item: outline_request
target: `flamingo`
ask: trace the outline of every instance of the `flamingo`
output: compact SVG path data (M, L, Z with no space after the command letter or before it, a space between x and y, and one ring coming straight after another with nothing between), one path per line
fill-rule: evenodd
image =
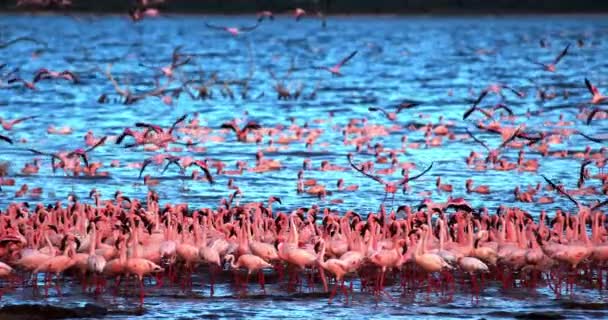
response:
M264 281L264 274L262 269L267 268L271 268L272 265L261 258L253 254L246 254L239 256L235 264L235 258L233 254L229 254L225 256L225 260L230 263L232 269L246 268L248 271L247 276L246 283L248 283L249 277L253 272L258 272L260 285L263 291L265 292Z
M318 257L318 262L319 266L326 270L334 275L336 281L333 289L330 295L328 303L329 302L330 304L336 293L338 285L340 285L341 289L347 300L348 300L348 295L344 286L344 276L348 273L349 267L348 262L344 260L332 258L324 261L325 251L325 241L321 239L319 243L321 246L321 251Z
M585 80L585 84L592 95L591 103L594 104L599 104L605 101L608 97L602 95L598 89L598 88L593 85L586 77ZM589 119L587 121L589 124L591 117L592 119L592 114Z
M238 36L240 33L253 31L255 29L259 26L259 20L255 25L251 26L243 27L227 27L214 25L207 23L205 23L206 27L211 29L218 30L226 31L227 32L234 36Z
M354 50L356 51L351 52L347 57L343 58L340 62L335 65L331 67L325 67L327 66L320 67L316 67L316 69L326 70L335 76L342 76L341 71L340 73L340 68L345 64L357 54L358 50Z
M556 66L561 60L568 52L568 50L571 44L569 43L560 53L554 60L552 63L546 64L529 59L529 61L535 64L540 66L545 70L549 72L555 72L556 70Z

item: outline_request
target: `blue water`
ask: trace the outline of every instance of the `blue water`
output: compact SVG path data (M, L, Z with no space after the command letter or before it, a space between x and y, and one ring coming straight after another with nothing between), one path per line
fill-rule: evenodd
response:
M343 172L324 172L317 170L323 160L348 168L346 154L355 148L343 143L342 130L350 120L367 118L368 124L391 125L381 114L367 111L370 106L389 106L405 99L421 101L422 106L400 113L389 135L371 137L370 147L379 142L389 149L401 148L401 137L407 134L409 143L422 143L422 147L399 155L399 160L415 162L418 171L435 162L430 174L412 183L408 194L397 193L395 204L417 204L428 190L433 200L444 200L448 196L435 191L436 176L455 186L454 196L463 196L476 207L496 208L500 204L513 205L513 188L534 185L543 180L535 173L511 171L478 172L467 168L464 158L473 150L486 154L484 149L470 140L444 140L442 147L424 147L424 132L408 130L409 123L452 123L454 132L462 135L467 127L474 131L479 113L462 122L462 115L481 90L491 83L504 83L527 93L523 100L507 94L507 103L517 116L512 124L526 124L527 128L549 130L544 121L558 122L560 114L576 128L595 137L608 133L601 119L587 127L575 116L590 98L583 81L586 76L601 89L608 90L606 77L608 21L605 16L471 17L382 16L330 17L326 28L313 18L297 22L284 17L262 25L253 32L234 37L226 33L205 28L204 21L222 25L252 25L253 17L171 16L133 24L124 16L52 16L4 15L0 19L0 44L23 35L46 41L49 47L32 56L42 46L25 42L0 50L0 62L19 68L21 76L30 80L37 69L72 70L80 76L82 84L73 85L61 80L40 82L37 90L0 88L0 116L8 119L37 114L39 118L21 123L6 134L16 141L15 145L0 144L0 160L11 162L9 176L17 179L16 187L3 187L0 206L15 201L38 202L64 201L71 191L85 198L93 187L109 198L118 190L133 198L144 197L148 189L138 177L138 169L127 167L157 153L115 146L113 137L140 120L167 127L182 114L198 112L201 124L214 130L208 135L196 140L206 152L167 152L174 155L224 161L232 171L237 160L245 160L253 167L257 150L268 148L269 136L260 145L237 142L233 133L218 129L221 124L236 118L256 121L265 127L288 126L291 116L300 124L323 132L310 150L303 139L275 152L264 152L267 158L280 160L284 169L263 174L248 172L233 178L244 194L240 202L265 200L271 195L279 196L283 203L274 210L289 210L315 203L343 211L351 208L363 213L377 209L384 195L382 186L351 170ZM193 298L169 289L150 293L143 318L172 317L186 319L204 316L265 318L356 317L385 318L391 316L438 318L504 317L501 311L516 312L557 311L570 318L588 316L605 317L604 311L563 310L562 300L556 300L550 291L504 293L495 288L487 289L479 302L472 303L468 294L458 295L452 303L400 300L395 290L395 302L357 293L351 305L327 304L326 296L291 297L272 285L268 297L235 299L228 284L220 284L215 298ZM223 81L250 78L248 98L242 99L239 85L231 85L235 99L221 96L222 84L212 85L213 99L194 101L184 94L169 107L153 96L130 107L118 103L98 104L96 99L103 93L115 93L102 71L111 63L113 74L122 85L128 83L132 90L149 90L158 71L138 65L163 66L169 64L174 46L183 46L182 52L194 55L193 63L180 69L182 78L210 78L214 72ZM60 171L53 174L46 156L39 174L23 177L19 170L35 157L24 148L34 148L51 153L84 147L84 134L92 129L96 136L109 135L110 141L90 154L90 161L101 161L111 177L99 179L66 176ZM163 202L187 202L192 207L214 207L232 192L226 186L229 176L216 175L216 185L186 179L174 168L167 171L156 188ZM574 188L581 160L544 158L530 149L526 158L541 159L540 171ZM304 172L306 178L316 179L334 193L323 200L296 193L296 176L305 158L311 158L314 170ZM303 99L278 102L270 69L292 89L303 86ZM574 43L555 74L544 72L525 58L550 62L567 43ZM355 49L359 52L342 70L343 78L312 67L333 64ZM572 208L570 203L556 197L554 205L516 204L537 216L541 209ZM470 177L492 189L489 195L468 195L463 182ZM574 135L550 150L582 150L589 142ZM22 184L45 189L41 197L13 197ZM71 294L50 301L65 304L94 300L75 291ZM361 185L356 193L335 192L337 179ZM4 297L1 303L31 300L30 290L20 291ZM554 100L543 102L536 97L536 86L561 94ZM595 291L582 291L570 299L585 301L604 301ZM74 133L63 136L46 134L48 126L69 126ZM131 301L106 299L98 302L116 309L130 308ZM499 136L479 132L477 136L493 148L502 143ZM358 162L374 160L372 151L355 155ZM515 162L518 150L506 149L502 155ZM146 169L154 178L161 178L160 166ZM488 96L483 105L499 102L497 96ZM539 39L548 39L550 48L540 48ZM210 136L225 137L225 142L212 142ZM111 160L120 160L120 168L109 167ZM577 39L585 39L583 48L575 45ZM560 96L565 88L569 93L568 100ZM306 99L317 87L316 98ZM541 115L525 117L527 110ZM398 169L389 180L401 177ZM296 70L287 75L292 62ZM342 198L343 204L328 204ZM206 289L195 285L195 293ZM389 165L376 164L376 170Z

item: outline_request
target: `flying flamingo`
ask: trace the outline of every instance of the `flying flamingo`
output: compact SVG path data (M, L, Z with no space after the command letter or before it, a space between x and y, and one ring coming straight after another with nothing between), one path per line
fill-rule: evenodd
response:
M304 9L300 8L296 8L293 13L294 18L295 16L296 21L298 21L306 15L306 11Z
M74 73L70 71L66 70L60 72L52 71L47 69L43 68L37 71L34 78L32 82L36 83L43 80L54 79L61 78L72 82L73 83L78 83L79 81L78 77Z
M552 63L546 64L529 59L528 60L534 64L541 66L544 70L551 72L555 72L556 70L556 66L567 53L570 46L570 42L554 60Z
M397 114L399 114L402 110L409 109L418 105L419 105L419 103L411 102L405 102L398 105L395 112L388 112L384 109L380 107L369 107L368 110L371 111L379 111L383 113L386 117L387 119L391 121L395 121L397 118Z
M24 121L37 118L37 116L26 116L28 117L17 118L19 119L9 120L7 121L1 117L0 118L0 123L3 128L3 129L8 131L12 130L15 125Z
M260 22L266 19L273 20L274 20L274 16L272 12L267 10L263 11L261 11L256 14L258 22Z
M240 33L244 32L248 32L252 31L258 27L260 23L259 24L259 20L255 25L246 27L230 27L218 26L207 23L205 23L206 27L211 29L218 30L226 31L227 32L234 36L238 36Z
M592 94L592 98L591 103L594 104L599 104L605 101L608 97L604 96L599 92L598 88L593 85L586 77L585 79L585 83L590 93ZM588 124L590 121L589 119L593 117L592 116L587 120Z
M343 76L340 72L340 68L356 55L358 51L356 50L343 59L337 64L332 67L325 67L327 66L319 67L314 67L317 69L327 70L329 72L333 75L336 76Z
M417 179L427 173L433 166L433 162L423 171L417 175L410 177L404 177L401 181L397 183L389 182L384 181L381 177L375 175L371 175L361 168L355 165L352 159L352 154L350 153L346 156L350 164L355 170L372 179L383 185L385 189L385 194L384 198L382 202L386 201L386 198L390 192L393 196L393 202L394 200L394 196L397 191L399 186L404 186L409 182Z

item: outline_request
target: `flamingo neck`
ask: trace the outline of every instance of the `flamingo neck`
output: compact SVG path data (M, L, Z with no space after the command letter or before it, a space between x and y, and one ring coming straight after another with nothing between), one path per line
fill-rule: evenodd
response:
M89 255L93 255L95 252L95 251L97 244L98 239L96 229L95 223L93 223L92 226L92 230L91 234L89 238L91 243L89 247Z

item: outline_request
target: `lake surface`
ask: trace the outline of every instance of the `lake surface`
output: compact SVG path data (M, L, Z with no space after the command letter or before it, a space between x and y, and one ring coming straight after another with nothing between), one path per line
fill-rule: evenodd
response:
M557 202L548 205L514 203L513 188L539 184L543 180L536 172L473 171L464 161L472 150L485 154L485 150L470 140L444 140L441 147L425 147L424 132L407 129L410 124L451 123L456 134L465 134L466 127L474 131L479 113L463 122L462 115L482 89L493 83L505 83L527 94L522 100L506 92L507 103L518 117L502 123L525 124L530 130L550 129L546 122L573 121L571 127L597 137L608 133L603 119L588 127L575 115L591 100L583 79L587 77L602 90L607 91L608 20L606 16L438 17L412 16L373 16L329 17L326 29L314 18L297 22L284 16L261 24L255 31L234 37L227 33L206 28L205 21L219 25L247 26L256 23L252 16L172 16L133 23L125 16L1 15L0 44L23 35L48 42L48 47L34 54L42 46L24 42L0 50L0 62L20 69L20 75L29 81L38 69L71 70L78 74L82 83L74 85L59 79L37 83L38 90L0 88L0 116L8 120L30 115L40 116L2 132L17 142L13 145L0 144L0 161L11 161L10 176L16 178L16 187L4 186L0 199L1 207L13 201L43 202L64 201L71 191L84 199L93 187L109 198L117 189L132 198L144 198L148 189L138 177L138 168L128 167L160 152L147 152L115 145L112 138L139 121L168 126L183 114L198 112L201 125L214 129L210 136L225 137L225 141L197 140L206 151L166 151L173 155L225 161L232 170L239 159L254 164L256 151L268 148L269 136L260 145L237 142L234 133L219 129L220 125L235 118L253 120L268 128L289 125L292 117L299 124L323 131L310 150L302 140L282 147L275 142L279 150L265 153L266 158L280 160L284 169L264 174L249 172L233 177L243 193L241 202L266 200L271 194L283 200L274 209L288 211L315 203L343 211L351 209L364 213L377 209L385 194L381 185L352 170L342 172L317 170L323 160L348 168L347 153L356 151L353 145L345 145L342 130L353 119L367 118L368 123L389 126L390 134L372 137L370 147L379 142L389 149L400 149L402 136L407 134L409 143L420 143L422 147L399 154L399 160L417 164L412 174L434 162L433 168L425 177L410 183L411 189L405 195L398 191L394 204L416 204L426 197L444 201L448 195L436 192L435 177L455 186L454 197L462 196L476 207L486 206L492 213L499 204L518 205L536 216L544 209L552 214L557 206L572 209L572 204L548 192ZM467 292L458 292L451 303L400 298L398 288L388 288L396 300L376 299L367 293L356 293L352 302L346 305L340 299L328 306L326 295L304 293L292 297L277 285L270 285L266 296L258 296L257 286L251 284L250 298L237 296L228 283L219 283L215 297L208 298L208 288L195 279L194 298L175 289L151 290L140 319L172 317L178 319L220 318L355 318L415 317L420 318L500 318L533 312L553 312L568 318L607 317L604 310L589 310L573 302L605 302L605 297L594 290L577 290L576 295L558 299L549 289L503 291L493 284L474 303ZM154 96L130 106L114 102L99 104L96 99L104 92L115 98L114 89L102 71L111 63L113 74L121 84L128 83L133 90L146 90L153 86L157 70L139 65L158 66L168 65L175 46L182 46L182 53L193 55L193 62L179 70L180 77L209 79L214 72L222 80L240 80L251 76L247 98L241 97L242 88L233 84L234 99L222 95L222 84L213 85L213 99L195 101L184 94L170 107ZM18 172L35 157L25 147L48 152L66 151L85 146L83 137L89 129L97 136L112 136L106 144L90 153L90 160L103 162L102 170L111 172L108 178L71 177L51 171L49 159L44 156L40 173L25 177ZM215 206L232 192L226 186L229 176L216 175L216 185L189 180L172 167L161 177L161 167L150 167L145 171L161 181L157 189L163 202L187 202L192 208ZM105 297L99 300L81 294L76 283L64 296L33 300L30 288L5 295L0 303L45 302L69 305L94 302L119 310L135 308L135 299ZM540 171L572 188L576 185L581 160L545 157L530 149L525 156L530 159L540 159ZM311 159L314 170L304 172L306 178L315 179L334 192L324 200L296 193L296 176L306 158ZM405 99L423 102L419 107L399 113L397 122L391 123L380 113L369 113L368 106L393 106ZM303 86L302 96L299 100L277 101L270 69L292 89ZM569 42L572 46L555 73L547 73L526 59L550 62ZM359 53L342 68L343 77L335 77L313 66L331 66L354 50ZM589 142L573 135L550 150L584 151ZM493 190L489 195L466 194L464 184L469 177ZM44 188L42 196L13 197L21 184ZM337 179L361 185L355 193L335 192ZM494 149L502 142L499 136L479 132L477 136ZM543 103L536 95L538 86L560 95ZM71 127L72 135L48 135L47 127ZM355 155L358 163L375 160L372 153ZM517 149L504 149L503 156L516 162ZM483 105L498 103L497 95L488 95ZM551 45L545 49L538 44L543 38ZM120 160L120 167L110 167L111 160ZM401 173L397 170L391 179L397 181ZM580 38L585 43L581 48L575 44ZM567 100L561 96L564 90L569 92ZM287 75L292 62L295 70ZM390 165L377 164L376 170ZM592 144L594 151L603 145ZM329 202L341 198L341 204Z

